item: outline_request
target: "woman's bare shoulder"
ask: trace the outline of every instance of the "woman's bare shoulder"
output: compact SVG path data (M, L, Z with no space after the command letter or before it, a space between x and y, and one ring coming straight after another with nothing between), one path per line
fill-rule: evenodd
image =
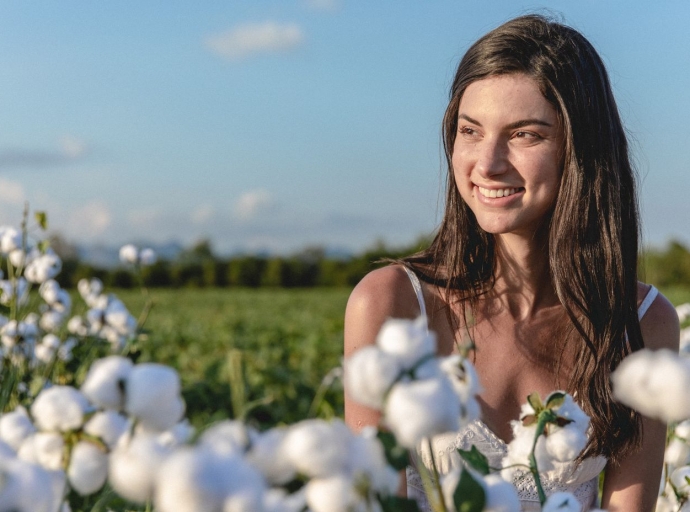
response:
M678 316L675 308L668 299L659 292L654 300L647 310L640 322L641 329L644 342L646 348L655 349L660 349L664 348L677 351L679 347L680 329ZM651 286L642 283L638 283L638 304L642 302L651 288Z
M345 316L345 355L367 344L374 343L377 334L382 324L389 318L416 318L420 313L418 302L409 277L401 265L391 265L373 271L366 275L352 291L347 304Z

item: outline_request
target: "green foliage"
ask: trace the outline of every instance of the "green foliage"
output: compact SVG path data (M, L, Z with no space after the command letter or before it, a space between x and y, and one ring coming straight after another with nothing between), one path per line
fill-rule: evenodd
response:
M481 512L484 508L486 497L484 489L466 469L462 469L460 479L453 496L455 508L458 512Z
M237 404L244 403L247 420L261 429L284 423L291 423L306 418L321 382L329 371L340 364L343 347L343 315L350 288L286 290L255 289L198 289L156 290L153 296L155 303L146 324L149 334L136 346L138 362L153 361L172 366L179 371L183 384L183 392L187 405L187 416L195 426L200 427L217 420L240 415ZM335 385L326 392L315 413L321 416L343 415L342 387ZM144 300L139 292L116 289L117 295L126 303L130 311L140 311ZM241 354L242 382L238 383L231 354ZM239 397L237 388L243 388L244 400Z
M690 288L690 250L678 241L671 241L664 251L652 249L645 251L640 259L641 263L641 267L640 272L644 280L659 287L686 287Z
M488 475L490 472L490 468L487 457L478 450L474 444L469 451L458 449L457 450L459 454L465 462L470 467L482 475Z

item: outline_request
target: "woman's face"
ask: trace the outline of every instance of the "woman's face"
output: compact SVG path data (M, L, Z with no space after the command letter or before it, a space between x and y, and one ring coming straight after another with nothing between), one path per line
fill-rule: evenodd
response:
M458 128L453 149L452 163L456 185L462 197L474 213L481 228L490 233L497 234L515 233L532 237L554 205L559 189L562 168L561 149L563 144L558 115L555 109L544 97L535 81L523 74L511 74L491 77L471 83L464 92L458 110Z

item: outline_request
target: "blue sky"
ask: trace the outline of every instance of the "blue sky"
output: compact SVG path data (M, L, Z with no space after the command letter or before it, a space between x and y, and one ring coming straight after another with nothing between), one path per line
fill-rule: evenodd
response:
M690 131L686 123L690 113L690 38L687 34L690 3L681 0L658 3L636 1L519 2L312 0L141 1L93 2L82 0L0 1L0 224L18 224L25 200L34 208L47 210L54 230L79 243L176 240L188 244L208 236L220 254L241 250L268 250L286 253L316 244L358 251L380 239L394 245L405 244L434 229L440 217L442 165L439 141L440 123L455 66L468 46L485 32L516 15L547 9L588 36L607 63L624 121L633 139L639 172L645 243L660 246L673 237L689 244L687 193L690 189Z

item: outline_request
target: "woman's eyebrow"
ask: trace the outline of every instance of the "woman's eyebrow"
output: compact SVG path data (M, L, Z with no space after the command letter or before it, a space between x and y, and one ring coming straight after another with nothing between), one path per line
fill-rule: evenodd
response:
M530 118L522 120L516 121L507 125L506 128L509 129L516 129L532 125L539 125L547 127L553 127L553 124L548 122L541 119L533 118ZM463 119L467 121L480 127L483 125L478 121L463 113L458 116L459 119Z

